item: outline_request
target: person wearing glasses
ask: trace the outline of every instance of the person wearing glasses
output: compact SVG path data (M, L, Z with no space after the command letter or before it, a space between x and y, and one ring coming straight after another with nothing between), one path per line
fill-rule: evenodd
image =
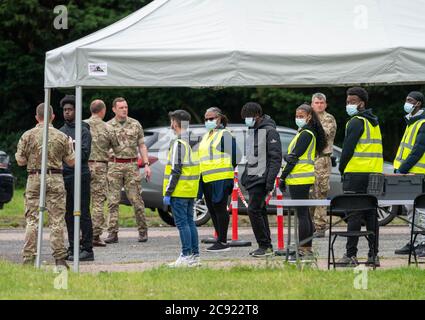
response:
M205 126L208 132L203 137L199 145L199 151L200 171L201 175L200 182L200 193L204 194L206 204L211 216L217 236L217 241L211 246L205 249L210 252L221 252L230 250L230 246L227 242L227 235L229 223L229 214L227 208L228 198L232 191L233 187L234 169L240 160L240 153L236 145L236 140L229 130L226 129L228 122L227 118L218 107L213 107L206 110L205 117Z

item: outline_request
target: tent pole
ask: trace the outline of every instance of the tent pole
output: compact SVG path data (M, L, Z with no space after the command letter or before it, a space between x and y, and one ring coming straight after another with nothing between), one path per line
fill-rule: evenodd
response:
M39 221L37 243L36 268L40 268L41 264L42 245L43 235L44 212L46 211L46 184L48 152L48 135L50 119L49 119L50 93L51 89L45 89L44 108L43 136L42 151L42 156L40 184L39 209Z
M74 184L74 265L73 263L74 272L78 273L79 271L80 238L80 234L81 196L81 163L82 153L81 149L82 143L82 86L76 86L76 107L75 130L75 149L76 155L75 159Z

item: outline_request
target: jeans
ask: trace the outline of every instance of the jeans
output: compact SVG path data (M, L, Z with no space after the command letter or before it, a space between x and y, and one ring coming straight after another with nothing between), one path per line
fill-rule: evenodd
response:
M178 229L181 242L182 246L182 255L187 256L194 254L199 254L199 250L198 233L193 217L193 212L194 200L187 198L171 197L171 208L175 223Z
M270 229L268 219L266 206L265 201L267 195L266 188L264 184L260 184L253 187L248 190L249 196L248 213L253 231L257 242L260 248L265 249L272 248L270 233Z
M300 242L308 238L312 238L314 230L314 226L309 211L309 207L305 206L306 207L297 207L296 211L297 211L298 222L299 238ZM312 185L289 185L289 191L292 199L305 199L305 200L309 199L309 192ZM312 247L312 239L301 246L302 247Z
M81 208L80 225L82 237L80 245L83 250L90 252L92 252L93 233L92 222L90 212L90 185L91 181L90 174L81 174ZM66 192L66 211L65 218L68 234L68 238L70 249L73 253L74 243L74 175L70 176L64 177Z

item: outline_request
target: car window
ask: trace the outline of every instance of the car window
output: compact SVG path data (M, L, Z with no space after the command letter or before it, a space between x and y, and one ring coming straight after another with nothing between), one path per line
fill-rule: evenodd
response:
M282 153L285 154L286 154L290 143L295 136L295 134L279 132L282 148Z

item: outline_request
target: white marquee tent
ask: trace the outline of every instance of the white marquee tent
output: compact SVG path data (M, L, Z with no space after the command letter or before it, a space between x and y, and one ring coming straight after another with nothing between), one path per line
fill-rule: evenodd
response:
M46 53L45 74L45 103L50 105L50 88L76 88L77 111L75 195L80 194L81 124L82 89L100 87L170 87L277 86L330 86L360 84L409 84L425 82L425 0L402 1L398 0L326 0L320 1L298 0L157 0L110 26L81 39ZM40 208L44 208L47 141L48 128L46 124L43 154L43 175ZM79 230L80 198L75 196L76 230ZM37 262L39 267L42 229L40 226ZM73 267L78 271L78 253ZM76 232L75 245L80 243Z

